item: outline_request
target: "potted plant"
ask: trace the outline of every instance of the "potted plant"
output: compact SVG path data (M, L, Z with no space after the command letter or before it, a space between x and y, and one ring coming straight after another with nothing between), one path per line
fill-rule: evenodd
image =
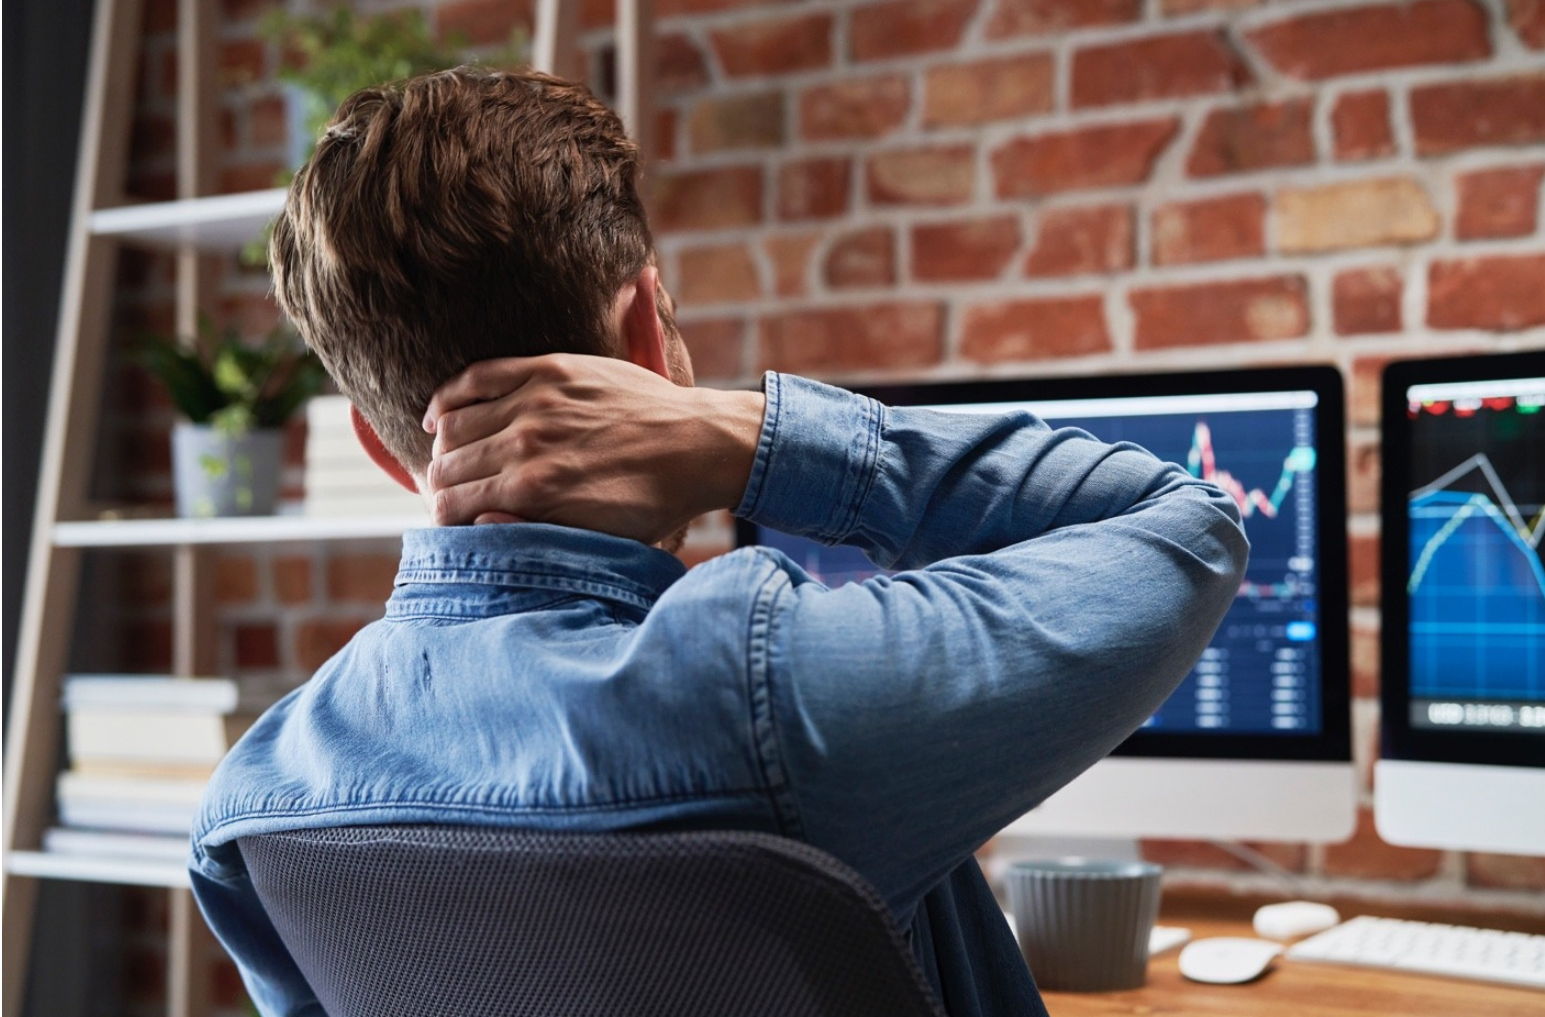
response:
M163 336L146 336L136 359L160 381L185 419L176 425L172 434L174 483L179 517L199 517L270 514L277 501L283 446L282 427L308 398L320 389L327 375L318 359L302 347L293 332L278 327L257 344L244 342L235 328L217 329L203 318L196 338L184 344Z
M346 6L338 6L324 14L303 16L276 9L261 22L261 32L279 46L285 58L278 75L288 87L291 172L307 159L318 136L341 103L359 89L463 64L466 40L454 32L435 42L420 10L402 10L361 17ZM527 62L524 33L517 27L506 46L483 59L491 66L515 66ZM280 182L287 183L288 171Z

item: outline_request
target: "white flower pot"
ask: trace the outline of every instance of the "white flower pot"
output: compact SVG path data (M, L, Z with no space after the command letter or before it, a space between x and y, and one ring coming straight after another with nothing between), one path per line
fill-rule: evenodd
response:
M283 432L279 429L257 429L233 436L212 426L182 422L175 425L172 437L174 483L178 515L184 518L265 515L273 513L277 501L283 454Z

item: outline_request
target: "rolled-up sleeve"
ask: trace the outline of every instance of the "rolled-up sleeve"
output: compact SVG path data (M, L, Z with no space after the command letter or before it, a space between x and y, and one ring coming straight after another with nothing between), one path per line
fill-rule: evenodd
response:
M834 589L804 579L797 567L780 570L763 634L765 645L754 652L776 721L775 745L801 835L863 871L901 913L986 839L1104 756L1148 717L1179 684L1209 640L1238 589L1248 550L1236 506L1228 494L1131 444L1105 444L1076 429L1052 430L1030 414L968 415L889 407L801 379L771 374L763 440L740 513L775 529L862 548L876 563L903 571Z

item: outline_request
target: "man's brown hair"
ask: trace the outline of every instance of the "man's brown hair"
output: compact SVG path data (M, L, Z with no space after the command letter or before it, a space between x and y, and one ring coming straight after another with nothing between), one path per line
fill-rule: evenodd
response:
M616 355L607 316L615 294L652 259L652 243L637 186L639 155L617 116L582 86L537 73L496 73L460 68L360 91L345 101L294 180L273 232L269 253L278 303L388 448L410 471L425 468L432 442L419 423L435 388L476 360L562 351Z

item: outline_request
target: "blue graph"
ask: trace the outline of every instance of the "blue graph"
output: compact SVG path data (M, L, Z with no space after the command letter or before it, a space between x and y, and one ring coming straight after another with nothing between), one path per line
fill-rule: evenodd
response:
M1408 583L1410 602L1411 695L1415 698L1487 698L1528 701L1545 701L1545 571L1538 552L1545 518L1525 519L1485 455L1480 453L1412 495L1409 505L1411 574ZM1480 475L1486 491L1451 490L1451 485L1466 475Z

